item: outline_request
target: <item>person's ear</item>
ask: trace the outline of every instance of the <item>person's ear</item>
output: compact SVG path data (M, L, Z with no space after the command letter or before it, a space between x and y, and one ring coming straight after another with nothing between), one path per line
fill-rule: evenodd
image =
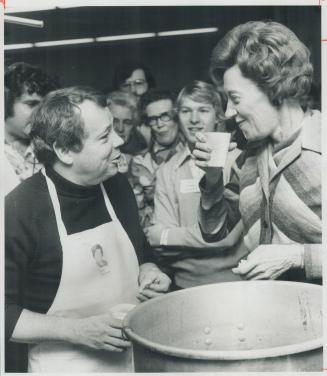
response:
M67 148L58 146L56 142L53 144L53 148L57 156L57 157L63 164L68 165L72 165L73 161L72 152Z

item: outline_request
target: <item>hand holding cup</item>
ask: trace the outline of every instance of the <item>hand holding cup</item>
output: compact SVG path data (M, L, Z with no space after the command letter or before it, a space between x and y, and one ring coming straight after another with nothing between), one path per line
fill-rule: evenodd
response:
M223 132L213 132L201 133L199 132L195 134L197 141L193 150L192 155L195 161L195 163L199 168L203 169L206 173L207 180L211 181L217 180L220 174L216 172L222 169L225 165L226 160L228 151L234 150L238 145L234 142L230 143L230 134Z

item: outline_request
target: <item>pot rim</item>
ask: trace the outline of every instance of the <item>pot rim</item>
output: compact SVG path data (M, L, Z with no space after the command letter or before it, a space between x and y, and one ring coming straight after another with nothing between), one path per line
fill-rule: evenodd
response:
M323 339L322 335L317 339L289 345L261 349L245 350L199 350L189 349L165 345L148 340L135 333L129 326L130 320L139 310L143 310L145 305L150 305L159 300L165 299L167 295L162 296L145 302L131 310L126 316L124 320L124 331L128 338L150 350L172 356L186 358L210 360L243 360L269 358L290 355L317 349L322 348L323 344ZM206 285L199 286L187 289L188 291L196 289L200 289L209 286L218 285L220 286L230 284L258 283L267 284L275 283L294 286L296 284L306 285L310 288L322 291L322 286L306 283L283 281L236 281L230 282ZM186 290L180 290L175 292L169 293L170 297L172 294L177 295L182 293Z

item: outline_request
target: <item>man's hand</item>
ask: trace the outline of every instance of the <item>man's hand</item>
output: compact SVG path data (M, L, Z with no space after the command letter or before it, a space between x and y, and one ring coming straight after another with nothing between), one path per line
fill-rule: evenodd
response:
M159 269L156 265L151 263L147 263L140 266L139 283L139 291L137 296L140 301L145 301L149 299L157 297L167 292L169 289L171 282L170 278Z
M122 352L131 346L131 343L123 338L122 329L122 320L114 318L112 313L80 319L71 319L72 324L68 336L68 341L72 343L86 346L94 349L118 352Z
M161 235L164 229L165 229L162 225L158 224L147 227L144 231L145 235L146 235L147 239L151 246L155 247L160 245Z
M248 256L246 260L241 260L238 266L231 270L236 274L241 275L244 279L253 280L262 280L275 279L288 270L292 268L298 268L303 267L304 246L300 244L292 244L288 245L276 244L270 245L260 245L252 252Z

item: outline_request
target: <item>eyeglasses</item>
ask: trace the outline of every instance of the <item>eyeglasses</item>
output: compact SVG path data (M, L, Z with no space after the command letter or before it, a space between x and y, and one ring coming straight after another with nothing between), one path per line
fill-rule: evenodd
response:
M146 124L151 127L153 127L157 125L158 123L159 118L161 122L168 122L172 120L173 118L173 112L164 112L157 116L151 116L146 118Z
M146 80L141 79L137 79L137 80L129 82L125 82L120 85L122 90L131 90L132 87L139 88L144 86L147 82Z

